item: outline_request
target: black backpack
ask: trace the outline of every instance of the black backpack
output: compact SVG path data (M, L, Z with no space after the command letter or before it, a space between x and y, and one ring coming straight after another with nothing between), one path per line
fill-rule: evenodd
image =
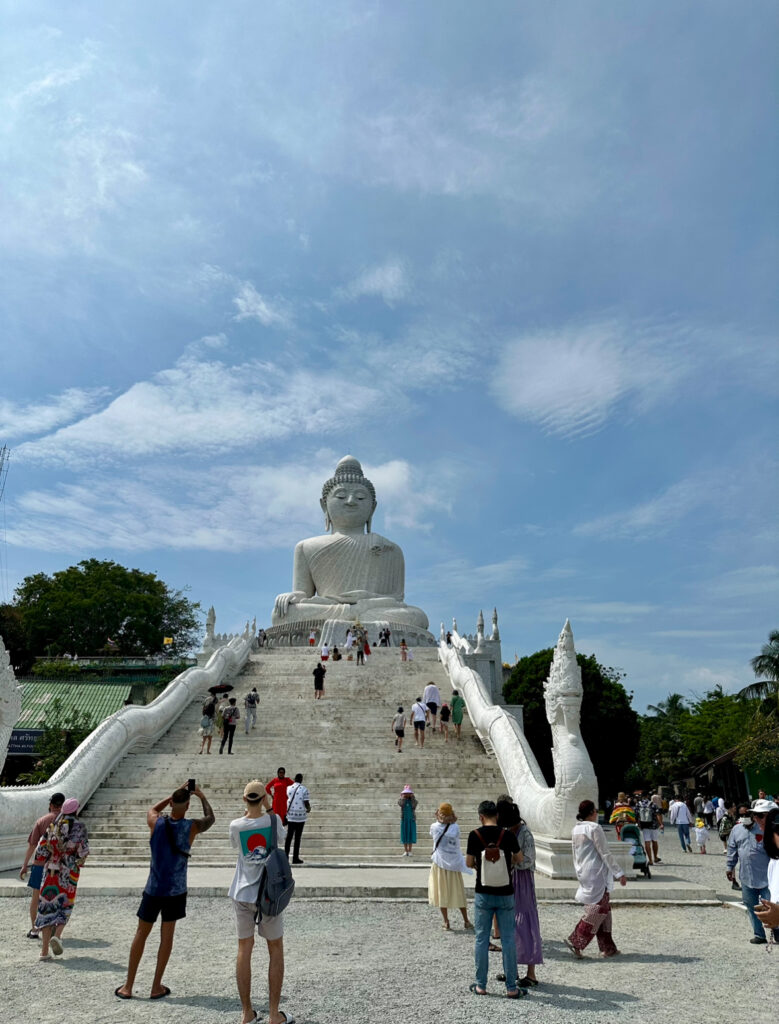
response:
M652 829L657 826L657 810L654 804L651 802L643 803L639 806L639 822L648 828Z

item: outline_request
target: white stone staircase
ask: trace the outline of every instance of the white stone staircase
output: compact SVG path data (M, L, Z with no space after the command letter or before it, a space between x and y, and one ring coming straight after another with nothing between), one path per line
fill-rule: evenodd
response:
M301 771L311 793L312 811L303 834L302 855L308 865L397 863L400 853L398 796L406 782L412 785L419 800L417 816L421 852L428 851L427 832L437 806L443 799L453 803L464 832L477 825L476 805L506 789L496 760L488 755L466 717L459 745L450 727L450 743L428 732L424 749L416 749L409 727L402 754L397 754L390 725L399 702L408 711L429 680L436 680L446 700L452 693L435 648L414 648L414 662L401 664L399 649L375 649L364 667L349 661L327 662L326 699L314 702L312 670L319 660L313 651L299 647L258 652L248 663L233 690L243 713L243 694L256 685L260 694L257 727L246 737L242 719L236 732L233 756L219 755L216 735L210 756L198 754L202 696L198 697L150 750L137 750L127 755L90 799L84 816L90 832L91 865L142 865L148 862L147 808L195 776L215 809L217 824L197 840L196 853L198 866L225 866L235 862L226 833L229 821L242 813L242 788L250 778L271 779L282 764L290 776ZM199 814L198 800L194 799L191 814Z

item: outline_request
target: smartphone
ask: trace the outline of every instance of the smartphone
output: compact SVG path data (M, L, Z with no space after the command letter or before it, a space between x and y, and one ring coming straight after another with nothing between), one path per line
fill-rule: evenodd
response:
M187 786L189 793L194 792L196 784L196 780L193 778L189 778Z

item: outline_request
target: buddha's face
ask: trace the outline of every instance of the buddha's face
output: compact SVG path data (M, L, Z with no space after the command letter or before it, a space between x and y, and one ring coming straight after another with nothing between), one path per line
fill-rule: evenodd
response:
M339 484L331 490L326 499L326 511L331 522L336 529L361 527L365 525L373 512L373 499L369 490L364 486L358 483Z

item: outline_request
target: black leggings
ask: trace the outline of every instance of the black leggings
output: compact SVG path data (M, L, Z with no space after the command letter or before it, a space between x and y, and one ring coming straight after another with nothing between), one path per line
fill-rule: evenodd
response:
M223 753L226 741L228 745L228 754L232 753L233 738L235 733L236 727L234 724L230 725L226 723L223 726L223 737L221 743L219 753Z

